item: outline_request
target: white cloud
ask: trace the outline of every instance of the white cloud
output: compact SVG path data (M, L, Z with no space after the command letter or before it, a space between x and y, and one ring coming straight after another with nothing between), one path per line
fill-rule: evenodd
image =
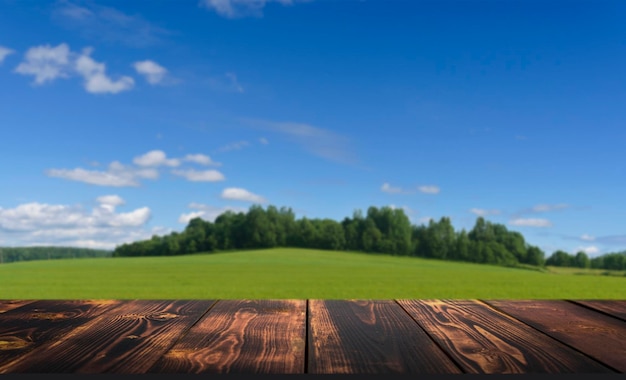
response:
M436 186L430 185L426 185L428 186L419 186L418 189L420 192L428 194L437 194L440 192L440 188Z
M0 47L0 64L2 64L5 58L9 55L14 53L14 51L8 48L1 46Z
M497 215L501 214L500 210L495 209L489 210L485 209L473 208L469 211L471 212L478 216Z
M262 16L262 10L267 3L275 2L285 5L289 5L293 4L294 0L201 0L200 4L205 7L214 11L221 16L228 18L235 18L249 16L254 16L258 17Z
M52 81L60 77L67 77L71 68L70 65L70 50L67 44L63 43L55 47L48 45L43 45L31 48L26 52L24 61L16 67L15 72L24 75L31 75L35 77L35 84L40 85L46 82Z
M240 141L232 143L231 143L217 149L217 152L226 152L234 150L239 150L250 145L251 144L247 141Z
M153 85L160 83L164 78L167 73L166 69L155 62L150 60L143 61L134 62L133 66L138 73L144 75L149 83Z
M401 193L403 192L402 188L398 187L393 187L388 183L384 183L381 188L381 191L388 193Z
M194 169L189 169L185 170L173 170L172 173L178 176L183 177L190 181L197 182L212 182L223 181L225 178L223 174L216 170L198 171Z
M266 199L258 195L252 193L245 189L241 188L225 188L220 196L224 199L243 201L257 203L266 203L267 201Z
M545 219L523 218L520 218L509 221L510 226L511 225L517 226L540 227L550 227L552 226L551 222Z
M569 205L565 204L557 204L553 205L547 204L540 204L532 207L530 211L538 213L541 212L546 212L564 209L570 207Z
M180 165L180 159L168 159L163 151L157 150L153 150L143 154L145 155L138 156L133 159L133 163L139 166L148 167L155 167L164 165L166 166L175 167Z
M110 164L107 171L86 170L81 168L69 169L50 169L46 171L47 176L72 180L100 186L125 187L132 187L139 186L138 179L142 178L149 179L158 179L159 173L154 169L137 169L123 165L116 161Z
M399 207L393 204L392 204L388 206L392 209L401 209L404 211L405 215L410 216L416 214L416 211L413 210L407 206L406 205Z
M103 208L110 212L113 212L117 206L119 206L125 204L125 202L120 196L116 195L105 195L107 196L102 196L97 198L96 201L101 204L99 206Z
M134 82L133 78L126 76L122 76L117 80L113 80L106 75L106 68L105 64L97 62L90 57L92 49L88 48L83 50L82 54L77 59L75 63L75 70L85 79L84 88L91 93L110 93L115 94L120 92L129 90L134 86Z
M580 236L581 241L582 240L589 241L594 241L595 239L595 237L587 234L584 234Z
M259 142L264 145L270 144L269 143L269 142L266 138L262 137L263 138L259 138Z
M227 211L232 211L237 213L242 212L248 211L242 207L230 207L232 206L219 207L207 205L196 203L192 203L187 206L191 209L199 210L188 213L184 213L179 216L178 222L184 224L188 224L191 219L198 217L211 222L214 222L217 217Z
M571 253L577 253L581 251L585 252L587 255L592 256L598 255L600 252L599 248L595 246L579 246Z
M203 165L209 165L220 166L221 164L222 163L215 162L208 156L201 154L189 154L184 157L185 161L197 163Z
M146 225L151 217L151 210L147 207L143 207L124 213L115 212L114 205L121 205L124 201L117 195L106 195L97 198L98 205L90 210L80 205L49 204L36 202L21 204L13 208L6 209L0 208L0 240L5 244L15 246L32 246L39 245L66 246L111 249L120 244L139 240L148 239L154 234L162 234L169 233L169 229L158 227L147 229Z

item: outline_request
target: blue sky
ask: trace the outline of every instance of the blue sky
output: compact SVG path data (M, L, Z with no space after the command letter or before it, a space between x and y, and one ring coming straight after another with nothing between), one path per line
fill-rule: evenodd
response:
M448 215L456 229L471 229L478 215L522 233L528 242L546 250L585 251L591 256L626 249L626 68L626 3L602 1L280 1L260 0L126 1L28 1L0 0L0 149L4 159L0 169L0 246L63 245L103 248L183 229L190 218L198 216L211 220L227 209L246 211L252 203L292 207L298 217L341 219L370 206L403 207L415 225Z

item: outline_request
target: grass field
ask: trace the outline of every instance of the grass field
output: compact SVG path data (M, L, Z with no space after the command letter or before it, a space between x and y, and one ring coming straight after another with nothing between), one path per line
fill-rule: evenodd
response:
M381 255L297 249L272 249L211 254L199 254L173 257L107 258L22 262L0 265L0 299L224 299L257 298L389 299L393 298L534 299L626 299L626 277L545 273L535 271L494 266Z

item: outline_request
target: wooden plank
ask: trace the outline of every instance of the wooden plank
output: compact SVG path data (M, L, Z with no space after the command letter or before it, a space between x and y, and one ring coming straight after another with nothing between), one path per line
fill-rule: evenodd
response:
M148 373L242 373L265 374L296 374L304 372L305 360L306 316L306 300L221 300L183 337L150 369Z
M411 373L415 374L462 373L459 369L398 304L391 300L309 300L309 357L308 372L318 374Z
M481 303L471 300L398 300L398 302L425 330L461 367L465 373L487 374L532 373L578 373L613 372L608 368L555 340L548 338L542 333Z
M34 300L0 300L0 314L1 314L7 311L20 307L28 304L34 302Z
M53 301L34 301L0 314L0 373L7 372L6 367L16 359L36 349L50 340L56 340L109 309L118 305L118 301L66 300L57 300Z
M65 335L38 348L0 368L4 372L27 373L144 373L166 351L171 347L182 332L188 328L202 316L214 301L161 301L135 300L129 301L96 317Z
M570 301L605 313L622 320L626 321L626 300L570 300Z
M621 372L626 372L626 322L602 314L572 303L561 300L491 300L485 302L549 335L599 361Z

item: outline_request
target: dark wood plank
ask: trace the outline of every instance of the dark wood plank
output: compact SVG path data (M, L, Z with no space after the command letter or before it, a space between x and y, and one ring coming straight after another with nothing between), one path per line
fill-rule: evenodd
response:
M620 319L626 321L626 300L570 300L570 301L605 313Z
M42 301L28 303L0 314L0 373L5 373L12 362L50 341L57 340L97 316L119 305L120 301L63 300Z
M295 374L304 372L306 328L306 300L221 300L170 350L150 369L149 373L243 373L266 374Z
M309 373L325 374L402 373L425 374L446 373L462 373L459 369L398 304L391 300L309 300Z
M542 333L479 302L471 300L398 300L399 304L409 313L462 368L467 373L503 374L514 373L578 373L613 372L608 368L555 340L548 338Z
M34 300L0 300L0 314L13 309L26 305L30 303L34 302Z
M561 300L490 300L485 302L551 336L581 351L587 355L621 372L626 372L626 322L611 317L575 304Z
M205 313L214 301L163 301L136 300L124 302L120 307L109 310L54 341L50 342L2 367L3 372L27 373L143 373L159 359L174 343L181 333L187 329Z

